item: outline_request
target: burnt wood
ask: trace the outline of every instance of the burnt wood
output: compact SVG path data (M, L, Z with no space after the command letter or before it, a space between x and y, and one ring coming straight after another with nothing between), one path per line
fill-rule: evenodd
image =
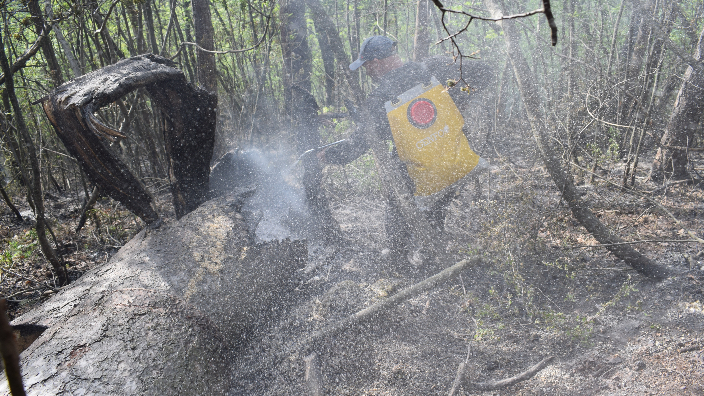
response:
M230 194L205 203L179 220L166 223L157 229L145 228L105 264L94 268L32 310L15 319L13 325L15 329L29 325L47 328L20 356L27 395L87 394L96 395L227 395L233 371L241 369L233 364L235 355L251 338L253 332L278 318L302 294L296 290L308 255L305 242L287 240L253 244L247 224L240 211L246 197ZM0 381L0 395L9 394L7 381Z
M122 60L114 64L76 78L54 90L43 102L44 111L69 153L76 158L89 179L111 197L124 205L148 224L155 224L160 218L151 205L151 198L141 183L128 169L126 165L103 144L103 140L124 136L99 122L93 115L100 108L116 101L134 90L144 88L162 113L166 151L169 163L169 175L176 214L180 218L197 207L207 199L209 180L209 166L213 152L216 120L217 96L188 83L182 71L173 67L174 63L165 58L150 53Z

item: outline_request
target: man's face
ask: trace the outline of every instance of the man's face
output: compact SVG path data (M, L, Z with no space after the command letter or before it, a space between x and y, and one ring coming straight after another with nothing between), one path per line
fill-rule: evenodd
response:
M366 62L363 65L367 74L367 75L371 77L373 81L376 81L385 74L386 71L383 64L382 60L378 59L374 59Z

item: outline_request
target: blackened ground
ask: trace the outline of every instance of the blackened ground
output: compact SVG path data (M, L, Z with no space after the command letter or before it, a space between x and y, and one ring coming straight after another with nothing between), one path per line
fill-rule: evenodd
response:
M392 265L385 254L384 203L374 182L353 175L359 162L343 171L327 169L328 196L333 197L333 212L345 233L346 243L337 249L318 249L313 251L297 296L298 301L279 322L264 324L233 365L232 395L306 394L304 356L297 349L311 334L424 278L428 273L472 255L484 256L485 264L465 271L461 276L384 313L377 320L349 330L316 346L326 395L447 395L460 362L468 361L468 376L477 382L502 379L523 371L549 355L557 357L553 364L528 381L491 394L512 395L634 395L700 395L704 390L704 270L704 246L694 243L637 243L638 250L673 270L674 276L657 284L642 277L601 248L580 247L597 243L573 218L540 164L491 160L499 169L484 178L479 191L470 185L453 205L446 229L445 254L424 268ZM701 236L704 195L701 185L683 185L652 196L683 222L679 225L641 198L623 193L598 178L596 185L580 186L600 218L627 240L687 240L687 229ZM641 190L654 190L658 187L645 182L645 169L641 169L637 183ZM602 170L605 179L619 183L619 169ZM465 388L459 394L475 394Z
M521 153L504 159L490 158L499 169L484 178L479 192L470 185L453 205L446 227L446 252L427 267L395 266L384 253L386 238L383 222L384 204L370 158L364 157L344 169L327 168L325 185L336 217L345 233L345 243L337 248L309 245L309 262L301 274L303 280L278 321L261 323L241 349L232 369L231 395L306 395L303 356L295 348L314 332L424 278L428 273L472 255L483 255L486 264L467 270L461 276L386 313L372 323L351 329L317 346L325 390L330 395L447 395L459 363L467 360L470 378L476 381L505 378L522 371L550 354L558 359L531 380L492 394L511 395L634 395L702 395L704 379L704 275L704 247L696 243L640 243L635 246L650 257L673 270L673 277L657 284L643 278L601 248L584 248L596 243L573 218L538 161L517 159L532 157ZM600 178L592 186L578 173L578 184L598 216L626 241L688 240L687 230L703 237L704 195L701 185L682 184L662 189L646 182L644 165L636 176L639 190L657 192L649 195L682 222L677 223L645 199L622 193ZM75 199L56 195L46 198L53 225L73 277L104 262L142 226L139 220L108 200L100 201L81 234L73 232L79 214ZM13 302L11 316L26 311L53 291L51 271L35 246L31 246L30 224L14 224L8 208L2 207L1 227L3 268L0 291ZM622 166L598 171L602 177L618 184L621 178ZM168 208L171 197L157 194L161 214ZM695 157L694 168L701 172L704 162ZM16 198L23 211L29 210ZM474 394L464 388L460 394Z

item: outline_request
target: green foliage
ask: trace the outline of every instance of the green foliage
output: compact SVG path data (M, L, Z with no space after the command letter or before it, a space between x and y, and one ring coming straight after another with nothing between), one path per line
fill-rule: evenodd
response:
M0 266L4 268L12 268L16 262L27 258L33 255L37 248L37 237L36 233L33 229L21 235L16 235L5 243L2 250L0 252Z

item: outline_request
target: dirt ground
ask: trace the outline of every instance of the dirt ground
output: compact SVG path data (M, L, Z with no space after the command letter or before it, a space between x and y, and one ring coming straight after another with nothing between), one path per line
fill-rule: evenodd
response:
M346 236L343 245L332 248L310 243L308 264L295 295L281 297L285 309L276 321L261 324L243 341L232 368L231 395L307 395L304 358L312 351L317 353L325 395L441 395L449 392L459 364L466 361L468 377L475 382L497 380L516 375L550 355L555 357L553 363L529 380L498 391L484 392L462 389L456 394L533 395L703 395L704 387L704 246L692 242L638 243L634 247L673 272L671 277L659 283L644 278L601 248L587 247L598 243L574 219L539 163L492 158L495 168L478 186L468 185L452 205L442 242L445 252L419 267L396 263L385 253L384 204L374 175L365 173L362 157L357 166L327 171L327 188L334 212ZM701 237L704 219L704 191L701 184L679 184L663 190L645 181L644 168L635 185L649 198L664 206L679 223L644 197L625 193L607 182L620 183L620 169L604 169L592 185L577 175L577 182L596 214L626 241L689 241L688 230ZM105 261L143 225L109 200L99 202L94 218L81 233L71 232L78 209L66 196L46 199L57 224L66 224L57 230L73 278ZM15 223L4 207L0 224L3 265L0 293L9 299L13 318L55 292L52 273L31 240L30 223ZM464 272L460 276L383 313L370 322L352 328L305 351L301 348L310 335L463 259L480 256L483 263ZM704 161L697 159L695 169L702 169Z
M312 333L417 282L464 258L479 255L485 259L483 264L465 271L462 275L383 314L363 326L352 328L311 349L317 354L325 395L441 395L449 392L459 364L467 362L467 375L474 382L497 380L517 375L550 355L557 359L532 379L498 391L484 393L462 388L457 394L536 395L704 395L704 288L704 247L696 243L638 243L634 247L674 272L670 279L657 283L646 279L601 248L584 247L598 243L576 222L540 165L494 162L498 169L483 178L479 188L470 184L453 204L446 228L445 255L422 267L392 265L385 255L384 204L379 192L372 189L363 194L348 194L360 186L331 182L329 193L334 203L334 213L346 235L346 244L337 250L312 247L299 294L278 322L264 324L242 349L233 368L232 395L306 395L304 354L299 347ZM643 197L625 194L606 182L619 182L619 169L603 170L594 185L580 186L597 215L627 240L688 240L687 230L701 237L704 195L701 185L680 185L648 195L674 215L678 224ZM656 190L658 186L647 184L639 173L640 190ZM345 175L328 174L331 179Z

